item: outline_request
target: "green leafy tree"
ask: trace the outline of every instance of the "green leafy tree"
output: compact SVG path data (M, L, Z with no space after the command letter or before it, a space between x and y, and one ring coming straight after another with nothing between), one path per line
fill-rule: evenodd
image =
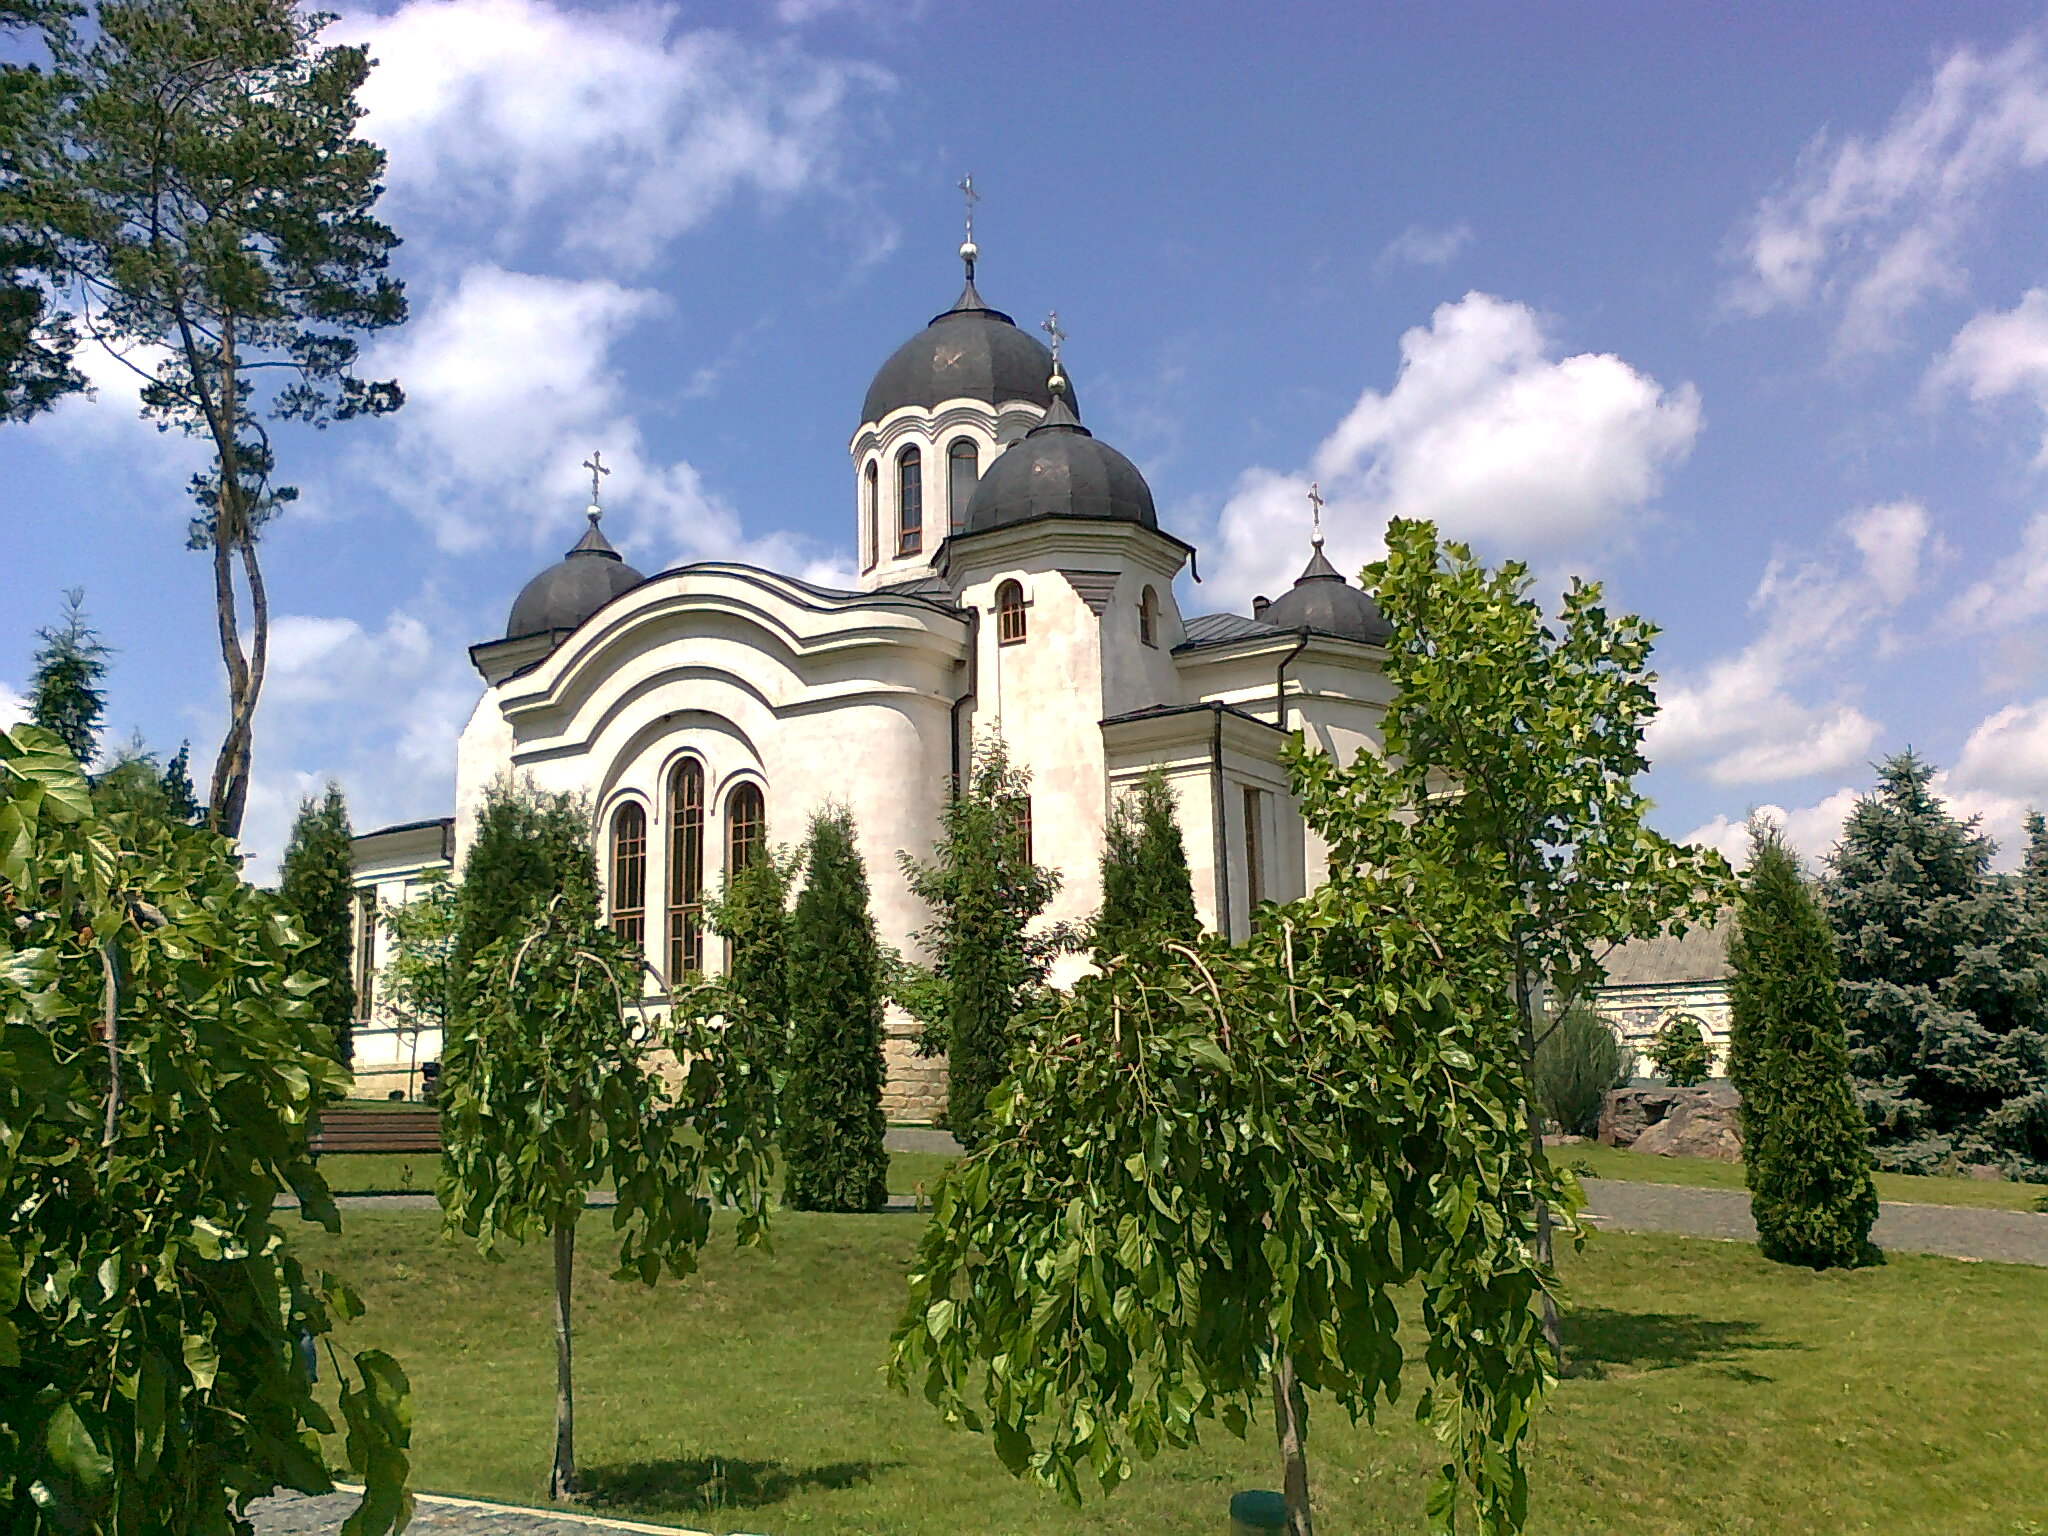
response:
M1029 792L1029 772L1011 764L1000 740L977 750L969 777L942 814L941 833L930 864L901 855L908 884L935 914L918 939L932 958L944 1026L936 1042L946 1051L948 1078L947 1128L968 1148L977 1144L989 1094L1007 1073L1019 1012L1043 985L1050 963L1073 944L1073 935L1061 925L1033 933L1033 926L1059 889L1059 875L1031 863L1017 809Z
M883 1025L884 958L875 934L863 861L858 853L851 813L830 807L812 816L803 855L804 887L795 900L788 928L787 1006L789 1011L791 1067L783 1095L783 1149L787 1164L785 1198L794 1209L845 1212L877 1211L887 1203L887 1165L881 1095L884 1084Z
M1154 767L1115 804L1105 830L1105 848L1101 864L1103 903L1093 925L1091 937L1097 967L1106 966L1113 957L1167 942L1190 943L1200 932L1187 860L1173 795L1162 770Z
M1794 856L1774 827L1752 822L1752 856L1737 899L1737 930L1730 947L1732 1016L1730 1075L1743 1097L1740 1114L1747 1179L1761 1251L1777 1261L1820 1269L1858 1265L1878 1258L1868 1236L1879 1212L1865 1123L1851 1084L1849 1048L1836 969L1834 935Z
M306 1274L274 1216L275 1196L295 1193L302 1217L338 1232L339 1216L305 1148L308 1117L344 1094L347 1080L308 995L316 983L296 965L307 944L272 898L244 883L228 842L88 788L65 744L26 725L0 736L0 1385L0 1527L23 1536L248 1535L242 1504L283 1486L319 1494L333 1487L319 1436L337 1428L315 1396L308 1351L325 1349L348 1431L342 1453L367 1486L346 1536L396 1532L408 1516L406 1378L389 1356L368 1350L345 1363L331 1346L334 1321L358 1316L361 1304L338 1278Z
M795 853L768 847L764 834L761 846L736 869L727 872L719 899L706 905L709 924L729 945L724 985L746 1014L759 1051L758 1068L774 1079L787 1069L789 1052L788 963L789 894L800 863Z
M1607 1093L1627 1080L1634 1067L1633 1054L1622 1047L1606 1021L1583 1004L1574 1004L1540 1031L1529 1074L1532 1099L1545 1120L1561 1134L1586 1135L1594 1132Z
M468 1235L484 1255L497 1257L507 1243L545 1235L552 1247L557 1403L549 1498L575 1492L572 1290L577 1229L590 1190L605 1181L618 1193L610 1224L620 1237L616 1277L654 1285L664 1270L678 1279L693 1272L710 1233L714 1204L738 1207L737 1240L754 1244L764 1237L774 1115L742 1032L715 1027L723 993L685 993L672 1004L667 1045L674 1072L657 1071L657 1040L640 1007L644 961L600 919L592 885L583 884L521 909L511 929L477 955L474 995L444 1038L442 1086L445 1159L438 1190L448 1230ZM523 799L535 824L559 827L582 814L573 798L507 788L500 797Z
M52 302L50 287L58 268L51 241L38 231L23 227L13 208L20 175L21 147L42 135L61 107L61 87L48 70L35 63L0 62L0 421L32 419L67 395L87 390L89 382L74 364L78 336L72 318ZM45 26L64 26L75 9L56 0L0 0L0 37Z
M312 944L301 958L302 966L325 983L311 1002L336 1042L339 1060L346 1068L352 1061L357 998L353 978L353 955L355 892L351 827L340 787L330 782L321 800L303 798L283 856L278 896Z
M1707 1081L1713 1066L1712 1050L1699 1020L1688 1013L1672 1016L1658 1031L1649 1048L1650 1059L1669 1084L1680 1087L1696 1086Z
M492 943L529 930L532 921L559 892L575 910L597 910L598 888L586 807L571 797L541 795L507 777L488 785L465 860L456 898L456 930L448 962L450 1012L458 1016L476 995L479 957Z
M1513 560L1488 570L1463 543L1441 542L1429 522L1394 519L1387 531L1387 555L1362 573L1392 629L1385 668L1393 699L1384 718L1385 762L1356 765L1362 773L1386 775L1390 793L1430 860L1500 912L1514 1006L1523 1021L1525 1060L1533 1061L1545 1012L1560 1018L1603 979L1599 957L1618 942L1711 920L1727 889L1728 868L1717 852L1673 844L1645 824L1649 803L1635 781L1648 766L1641 743L1657 706L1649 663L1656 627L1636 616L1609 614L1599 584L1572 579L1553 622L1530 595L1527 566ZM1528 1134L1539 1158L1542 1110L1533 1098L1527 1104ZM1548 1221L1539 1213L1537 1247L1548 1258Z
M98 755L106 704L103 683L108 670L107 659L111 652L84 615L82 588L66 592L63 622L37 631L41 644L33 659L29 693L30 722L56 735L87 770Z
M420 1039L428 1031L444 1038L448 1021L452 984L451 965L459 923L459 899L454 882L444 873L430 876L411 900L382 908L378 919L391 939L389 960L378 972L377 996L381 1008L411 1040L411 1065L416 1068Z
M1830 861L1822 896L1834 931L1852 1064L1879 1167L1931 1173L1964 1161L1997 1164L2025 1178L2048 1179L2048 970L2041 925L2029 919L2024 893L1989 872L1996 845L1971 821L1958 820L1933 792L1934 767L1908 750L1881 764L1876 789L1855 803Z
M217 632L228 684L228 723L209 786L209 816L220 831L239 835L248 791L254 719L267 665L269 610L257 549L263 525L297 493L279 482L269 419L322 425L398 408L398 386L357 378L355 335L400 323L406 313L401 287L384 272L397 237L371 215L383 178L384 154L355 133L369 60L363 47L321 47L318 36L332 18L283 0L109 0L82 30L48 9L38 19L51 66L35 80L31 104L0 113L0 246L28 254L64 307L29 317L30 335L48 341L75 324L121 362L160 357L141 391L144 417L204 441L210 466L194 478L190 543L211 555Z

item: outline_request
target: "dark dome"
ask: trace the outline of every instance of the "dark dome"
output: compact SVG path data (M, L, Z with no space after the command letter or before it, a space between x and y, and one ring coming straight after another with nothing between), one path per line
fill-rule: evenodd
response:
M594 510L586 533L565 558L533 578L520 593L512 607L505 638L510 639L557 630L574 630L617 595L641 584L645 578L622 560L600 531Z
M962 532L972 534L1045 516L1129 521L1156 530L1158 525L1152 494L1139 471L1123 454L1094 438L1069 408L1063 389L1041 422L994 460L980 481L969 504Z
M1015 325L1010 316L985 306L970 277L956 304L896 350L874 377L863 405L863 422L879 422L893 410L908 406L931 408L948 399L965 398L995 405L1010 401L1027 401L1042 407L1050 405L1049 379L1054 367L1049 349Z
M1322 553L1321 541L1317 539L1311 561L1291 589L1266 607L1263 621L1280 629L1304 629L1374 644L1382 644L1394 634L1371 595L1349 584Z

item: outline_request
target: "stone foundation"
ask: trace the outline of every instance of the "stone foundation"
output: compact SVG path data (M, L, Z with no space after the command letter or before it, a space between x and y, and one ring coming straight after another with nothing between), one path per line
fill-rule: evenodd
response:
M915 1033L892 1031L885 1036L884 1049L886 1077L882 1100L885 1119L891 1123L931 1124L940 1116L946 1103L948 1077L945 1057L917 1055Z

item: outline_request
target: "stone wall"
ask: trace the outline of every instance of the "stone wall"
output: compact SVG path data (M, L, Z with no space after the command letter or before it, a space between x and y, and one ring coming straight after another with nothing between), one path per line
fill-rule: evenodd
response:
M928 1057L917 1055L915 1032L891 1029L885 1036L884 1048L886 1077L882 1100L885 1119L891 1123L932 1124L945 1106L948 1080L946 1059L942 1056Z
M1728 983L1720 978L1606 987L1592 993L1591 1006L1614 1029L1622 1044L1636 1053L1638 1073L1653 1073L1649 1057L1649 1044L1666 1023L1678 1015L1689 1015L1699 1020L1713 1057L1712 1074L1718 1076L1726 1073L1731 1017Z

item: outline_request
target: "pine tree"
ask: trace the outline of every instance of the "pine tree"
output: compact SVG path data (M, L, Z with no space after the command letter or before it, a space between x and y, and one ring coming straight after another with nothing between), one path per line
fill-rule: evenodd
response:
M160 782L170 816L183 824L196 825L201 817L189 771L190 740L183 742L164 769Z
M849 811L829 808L813 815L803 857L805 884L794 905L788 928L787 1005L790 1019L792 1068L783 1095L783 1149L787 1163L785 1199L795 1209L844 1212L878 1211L887 1201L887 1165L881 1097L885 1071L883 1052L882 956L869 909L868 885Z
M1033 934L1031 928L1058 890L1059 876L1031 863L1018 808L1028 802L1029 774L1011 764L998 740L978 751L968 781L942 814L942 832L929 865L905 856L901 860L911 888L933 911L935 920L920 933L942 991L943 1043L948 1059L947 1127L970 1150L977 1145L988 1095L1008 1073L1016 1020L1021 1009L1041 986L1052 961L1074 942L1064 926Z
M1835 933L1852 1062L1879 1166L1928 1174L1968 1161L1995 1164L2023 1177L2048 1178L2048 972L2039 925L2028 920L2022 893L1989 872L1995 846L1975 822L1956 819L1933 792L1934 768L1909 750L1881 764L1878 787L1854 806L1832 858L1823 894Z
M42 644L34 656L30 686L30 722L56 734L84 768L89 770L98 752L105 710L104 680L110 651L87 620L83 606L83 588L67 590L62 623L37 631Z
M720 898L708 907L710 926L726 940L729 949L724 981L746 1010L754 1062L773 1076L784 1070L788 1059L788 897L796 870L796 857L767 847L764 832L762 844L738 869L728 872Z
M338 1058L345 1067L353 1062L353 1027L357 1001L352 972L355 891L349 818L341 790L331 782L321 800L303 799L284 854L278 896L313 945L299 957L301 967L327 983L311 1000L322 1024L331 1032Z
M1101 868L1104 903L1093 924L1092 939L1096 966L1103 967L1113 957L1169 941L1191 942L1200 932L1184 844L1175 812L1173 795L1160 768L1149 769L1134 790L1119 798L1107 825Z
M508 778L489 784L464 864L457 904L457 929L449 962L450 1014L459 1014L476 995L478 957L495 941L522 930L559 892L569 910L595 923L600 907L588 812L575 796L546 794Z
M1833 936L1813 891L1803 879L1796 859L1775 829L1759 823L1752 827L1752 858L1738 895L1738 926L1730 948L1732 975L1731 1077L1743 1096L1741 1120L1747 1178L1761 1251L1777 1261L1821 1269L1865 1264L1878 1257L1868 1238L1878 1211L1866 1125L1854 1095Z
M2020 869L2020 891L2029 912L2048 914L2048 820L2039 811L2031 810L2024 817L2029 842Z

